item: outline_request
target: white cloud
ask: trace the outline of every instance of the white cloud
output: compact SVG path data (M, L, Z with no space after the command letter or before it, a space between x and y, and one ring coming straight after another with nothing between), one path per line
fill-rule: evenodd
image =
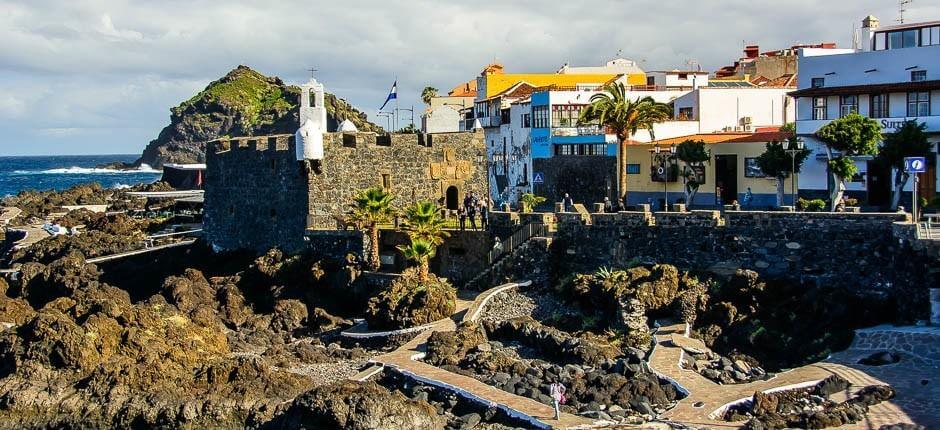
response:
M354 2L314 2L307 0L259 1L165 0L157 2L141 0L0 0L0 91L0 126L7 130L53 129L92 128L98 130L87 152L95 152L94 145L127 145L127 152L137 152L168 123L168 109L241 63L294 83L306 79L306 69L314 65L327 88L372 114L381 103L392 80L398 78L401 105L420 105L419 92L427 84L446 90L477 75L485 63L500 60L509 72L553 71L566 62L576 65L599 64L621 51L651 70L681 66L693 58L709 71L730 63L740 55L743 40L767 49L785 47L797 42L834 41L844 46L851 43L851 25L870 13L889 23L896 17L896 4L879 0L855 0L848 7L845 2L732 0L665 2L602 0L571 2L537 0L453 2L434 0L370 0ZM907 8L910 22L940 18L940 6L919 2ZM124 132L134 129L134 141Z

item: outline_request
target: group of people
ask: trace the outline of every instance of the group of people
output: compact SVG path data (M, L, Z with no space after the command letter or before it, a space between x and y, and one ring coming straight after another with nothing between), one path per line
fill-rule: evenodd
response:
M478 230L477 219L479 216L480 224L480 228L485 230L488 226L489 208L486 198L480 199L472 191L464 197L463 203L458 209L457 214L459 222L459 229L464 231L467 227L468 218L471 230Z

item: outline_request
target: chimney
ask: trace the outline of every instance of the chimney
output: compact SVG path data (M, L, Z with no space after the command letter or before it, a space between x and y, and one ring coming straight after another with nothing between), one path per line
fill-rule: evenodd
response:
M745 58L751 59L756 58L759 56L759 46L757 45L747 45L744 50Z
M879 27L879 20L873 16L871 14L862 20L862 25L860 37L861 49L863 51L871 51L873 47L873 41L875 32Z

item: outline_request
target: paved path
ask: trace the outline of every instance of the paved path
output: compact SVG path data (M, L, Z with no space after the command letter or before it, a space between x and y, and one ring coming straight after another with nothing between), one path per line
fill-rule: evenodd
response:
M727 404L751 397L757 391L766 391L800 384L813 383L834 374L841 376L850 382L850 386L845 393L838 393L833 396L833 400L842 401L862 387L873 385L887 385L883 381L865 372L836 363L822 362L780 373L770 380L742 384L720 385L693 371L682 369L679 365L683 352L679 347L674 346L670 339L674 333L685 337L685 324L660 327L655 336L656 346L650 360L650 365L653 370L671 379L681 385L689 394L686 398L680 401L677 406L663 414L662 418L695 426L706 426L710 428L739 428L741 423L726 422L715 418L715 412ZM881 403L870 408L866 421L839 427L839 429L877 429L883 425L914 421L894 402L895 401ZM702 406L695 407L700 401Z
M168 244L155 246L147 248L115 254L86 259L86 263L90 264L111 261L136 255L143 254L166 249L190 245L196 242L196 239L191 239Z
M561 420L554 420L552 407L528 398L512 394L469 377L450 372L417 360L423 356L428 338L436 331L455 331L457 319L464 321L478 318L487 300L501 292L516 286L516 284L508 284L487 290L471 300L458 300L455 317L438 321L429 329L422 332L410 341L393 352L373 358L373 362L392 367L405 374L483 401L500 405L509 410L511 414L524 419L528 418L536 420L533 424L550 428L568 429L592 427L596 423L592 420L571 414L562 414ZM359 380L375 369L367 369L353 378Z

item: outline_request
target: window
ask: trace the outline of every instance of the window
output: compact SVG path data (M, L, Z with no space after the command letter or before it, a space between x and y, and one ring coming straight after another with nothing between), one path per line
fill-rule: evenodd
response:
M626 167L626 173L629 174L640 174L641 172L640 164L627 164Z
M533 106L532 110L533 120L533 128L549 128L549 124L548 105L544 106Z
M747 157L746 156L745 160L745 177L752 178L759 178L768 177L759 166L757 162L757 158Z
M889 118L889 99L888 94L874 94L870 96L871 105L870 108L870 118Z
M907 117L930 116L930 92L926 91L921 91L919 92L909 92L907 99L908 104L907 111Z
M679 73L677 77L678 77L679 80L687 80L688 78L688 74L686 73Z
M528 114L522 114L521 117L521 124L522 128L530 128L531 126L531 114L526 113Z
M606 155L607 148L607 144L559 144L554 146L555 147L554 151L555 155L593 156L594 155Z
M390 174L386 174L382 173L381 176L382 184L382 188L386 190L390 190L391 188L391 176Z
M926 81L927 76L926 75L926 70L914 70L916 71L911 71L911 81L913 82L917 82Z
M827 101L826 97L813 97L813 109L812 120L823 120L827 119Z
M814 88L819 88L824 87L825 82L825 78L812 78L811 83L811 87Z
M908 29L910 30L905 30L890 32L887 33L887 49L892 49L909 48L918 46L918 41L920 33L919 29Z
M848 96L842 96L840 99L840 117L844 117L852 113L858 113L858 97L854 95Z
M693 118L693 108L691 107L681 107L680 109L679 107L677 119L682 120L692 120Z
M921 29L921 37L920 35L921 46L925 46L940 45L940 26L934 26L932 27L926 27Z
M883 50L887 49L886 40L886 35L883 31L875 34L873 50Z
M581 111L584 106L578 105L557 105L552 107L552 128L558 128L575 127L577 126Z

